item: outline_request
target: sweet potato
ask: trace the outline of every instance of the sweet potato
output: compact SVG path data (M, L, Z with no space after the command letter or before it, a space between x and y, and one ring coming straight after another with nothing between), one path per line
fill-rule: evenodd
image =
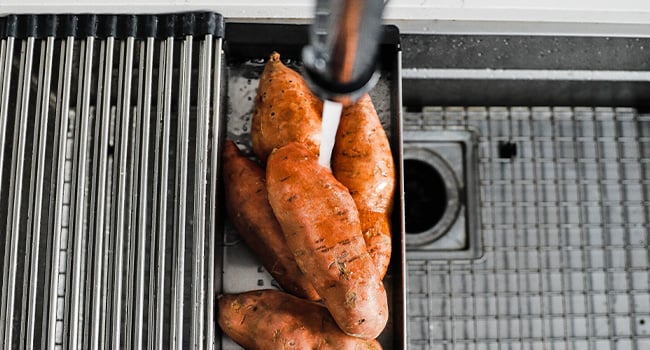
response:
M244 156L232 141L225 141L222 155L225 196L225 204L230 220L246 244L255 254L262 264L281 286L286 291L297 296L312 300L320 299L314 288L299 268L291 251L288 246L280 226L275 217L268 201L265 179L265 172L258 164Z
M395 170L389 142L370 97L367 93L354 104L344 108L342 114L336 137L332 158L332 170L334 175L350 192L359 212L361 227L368 250L383 279L390 261L391 249L390 213L391 213L395 183Z
M289 142L294 141L304 144L312 153L319 154L321 128L322 102L312 93L301 75L283 64L278 53L273 51L268 61L261 76L255 101L251 129L251 136L253 151L260 160L265 161L273 149L278 148Z
M232 339L247 350L278 349L365 350L375 349L380 350L382 346L375 340L365 340L345 335L336 325L326 308L317 303L300 299L285 293L273 290L264 290L219 296L218 301L218 322L222 330Z
M388 317L387 296L379 274L366 248L355 204L348 190L336 180L328 169L319 165L317 157L300 144L291 142L270 154L267 164L267 187L271 206L300 268L307 276L341 329L347 334L366 339L376 338L385 327Z

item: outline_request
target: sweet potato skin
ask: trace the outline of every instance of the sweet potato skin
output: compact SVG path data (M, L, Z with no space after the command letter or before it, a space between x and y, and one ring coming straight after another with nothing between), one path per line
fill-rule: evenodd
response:
M251 137L253 150L257 157L264 162L274 148L278 148L291 141L302 143L312 152L319 154L323 102L311 92L302 76L297 72L283 64L278 53L273 52L266 64L261 76L255 101L251 127Z
M299 266L309 279L340 328L347 334L366 339L374 339L381 333L387 323L388 315L387 296L379 274L368 253L363 238L357 211L349 191L335 179L329 170L319 165L317 157L300 144L290 143L270 154L267 164L267 187L269 194L269 201Z
M349 336L340 331L326 309L320 304L300 299L285 293L273 290L261 290L220 296L218 300L218 322L222 330L232 339L240 345L249 350L282 349L363 350L381 350L380 344L375 340L365 340Z
M321 299L309 281L299 268L291 251L288 246L281 228L275 217L268 201L264 169L252 160L244 156L232 141L227 140L224 144L222 153L225 200L226 209L232 223L246 244L255 254L263 265L282 287L286 291L294 295L311 300Z
M346 106L343 110L332 155L332 170L334 175L342 184L348 188L358 209L363 235L369 252L382 277L386 274L390 260L392 247L391 242L390 220L395 184L395 167L388 139L369 94L365 94L354 104Z

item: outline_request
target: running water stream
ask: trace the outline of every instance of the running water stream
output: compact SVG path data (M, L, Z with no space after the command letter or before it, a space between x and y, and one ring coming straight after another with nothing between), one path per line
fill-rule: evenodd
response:
M327 100L325 100L323 105L321 138L319 154L319 164L330 169L330 161L337 131L343 107L341 103Z

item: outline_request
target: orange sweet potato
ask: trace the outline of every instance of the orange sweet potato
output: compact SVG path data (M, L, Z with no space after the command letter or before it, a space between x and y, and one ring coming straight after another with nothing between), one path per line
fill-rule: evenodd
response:
M390 213L391 213L395 183L395 170L389 142L370 97L367 93L354 104L344 107L338 129L332 156L332 170L334 175L350 192L359 212L361 227L368 250L383 279L390 261L391 249Z
M292 252L289 248L280 226L275 217L268 201L265 179L265 172L258 164L244 156L232 141L225 141L222 154L225 195L225 204L230 220L246 244L255 254L263 265L282 287L286 291L297 296L312 300L320 299L310 282L298 267Z
M302 143L311 151L318 155L319 151L321 127L322 101L312 94L301 74L282 64L279 53L273 52L270 57L261 76L255 101L251 129L251 136L253 151L260 160L265 161L274 148L278 148L291 141Z
M330 171L318 164L318 158L302 145L294 142L275 150L269 157L267 164L267 187L271 206L300 268L307 276L340 328L347 334L366 339L374 339L381 333L387 323L388 315L387 296L379 274L367 250L361 231L357 210L348 189L335 179Z
M222 330L232 339L247 350L282 349L359 350L381 350L380 344L375 340L365 340L345 335L336 325L326 308L317 303L300 299L285 293L273 290L264 290L219 296L218 301L218 322Z

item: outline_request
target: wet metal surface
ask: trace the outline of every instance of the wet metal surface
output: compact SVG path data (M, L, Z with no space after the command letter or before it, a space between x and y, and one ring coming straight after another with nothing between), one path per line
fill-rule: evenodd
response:
M0 46L0 166L0 184L2 228L2 292L0 347L20 349L90 348L212 348L215 342L213 293L215 281L215 244L208 232L214 232L216 207L216 160L214 136L218 134L221 40L208 35L200 38L189 36L178 39L91 37L3 39Z

